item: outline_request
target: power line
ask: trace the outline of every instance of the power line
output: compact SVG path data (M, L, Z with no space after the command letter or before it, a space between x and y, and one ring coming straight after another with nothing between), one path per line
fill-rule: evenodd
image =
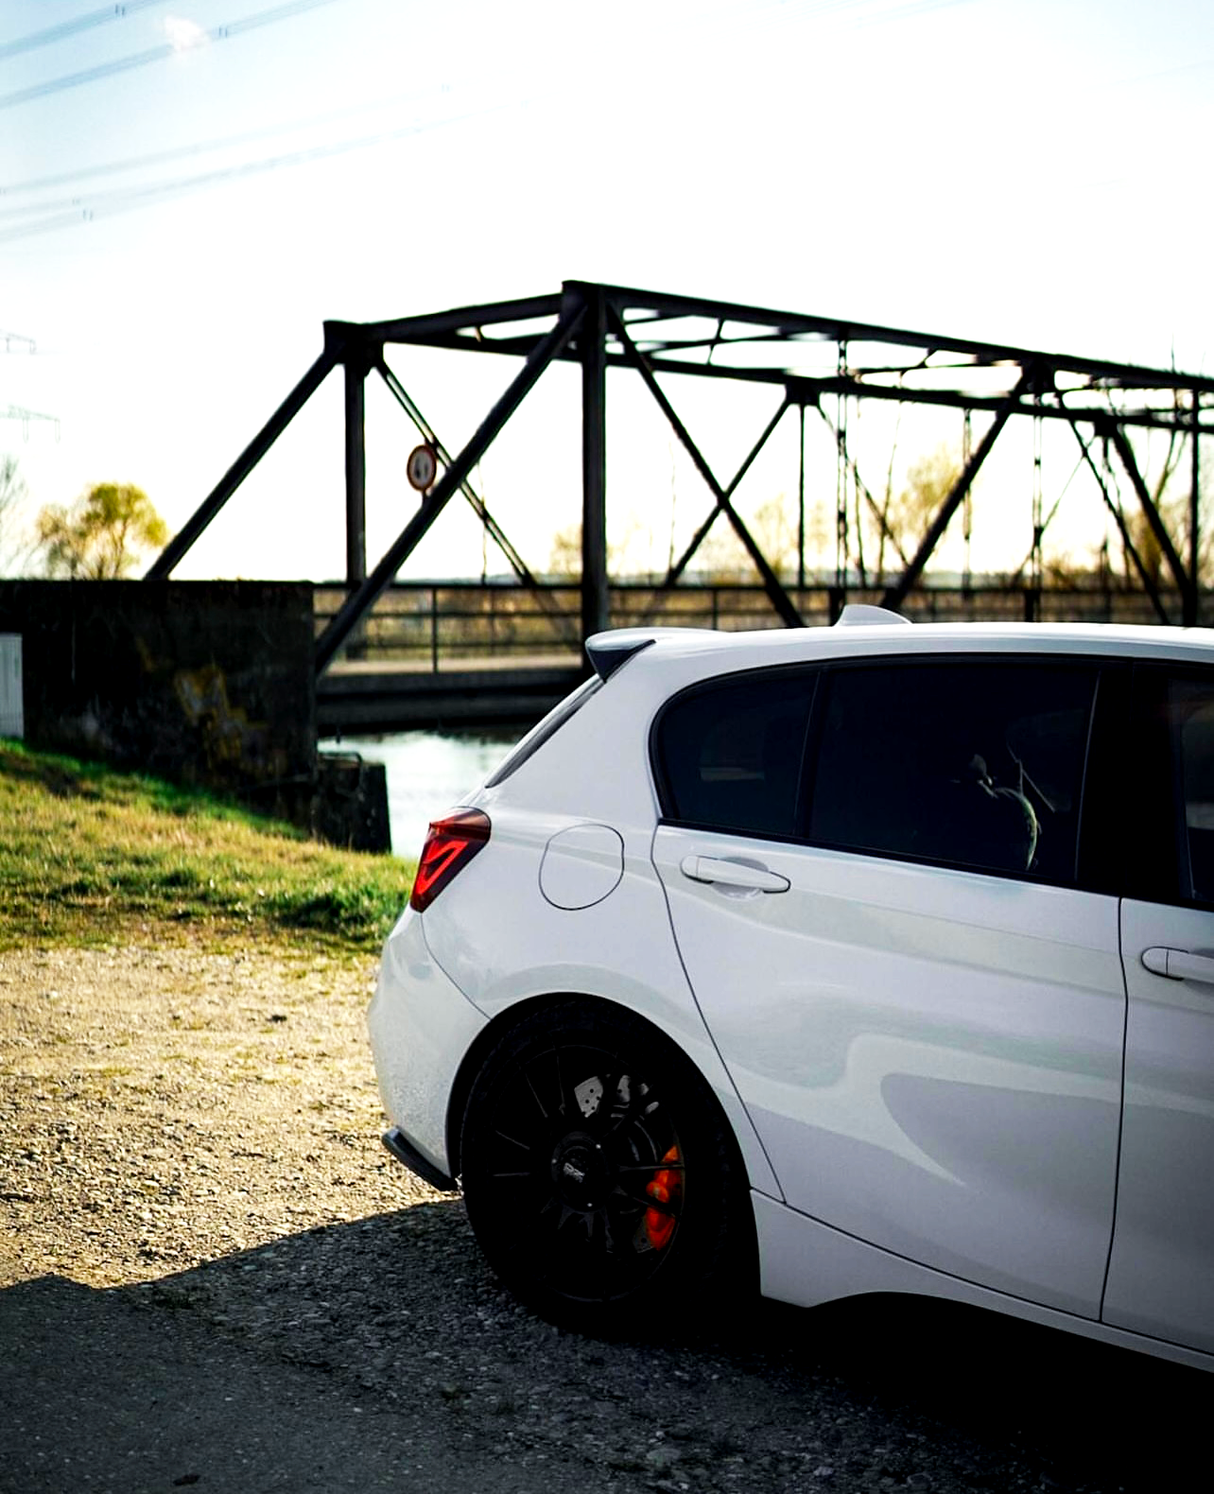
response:
M168 59L186 50L211 42L226 40L251 30L282 21L309 10L335 2L335 0L290 0L290 2L239 20L198 32L197 40L186 47L170 42L89 68L0 96L0 109L7 109L55 93Z
M292 126L276 126L163 150L121 160L0 186L0 199L41 191L101 177L121 174L238 146L330 121L353 112L363 112L367 106L359 105L354 109L323 116L317 116ZM28 207L19 211L28 212Z
M512 98L444 119L419 122L342 141L328 143L165 181L111 190L66 209L54 204L45 216L32 218L31 222L0 230L0 243L5 243L93 220L98 213L109 214L125 211L176 195L200 190L223 182L326 159L496 113L517 106L518 100Z
M110 214L215 185L227 180L325 159L500 111L503 103L443 118L425 120L348 139L271 155L157 182L0 208L0 220L13 221L13 227L0 227L0 244L93 220L97 213ZM425 94L407 91L372 104L362 103L286 125L277 125L107 163L0 186L0 200L93 179L159 166L301 131L410 100L420 103ZM796 16L806 20L845 9L850 0L777 0L727 0L712 19L788 20ZM167 45L0 98L1 109L35 96L169 56L178 49ZM203 39L220 39L282 20L333 0L297 0L213 29ZM969 3L973 0L870 0L860 8L888 22L921 12ZM79 18L75 25L110 17L109 10ZM535 102L536 92L508 101L516 106ZM118 9L128 11L163 0L139 0Z
M228 39L335 1L331 0L291 0L271 9L199 32L196 40L186 46L171 42L0 96L0 110L168 59L184 50ZM728 4L712 18L718 20L727 15L752 16L758 24L798 17L805 19L847 11L852 0L792 0L754 0L739 7ZM164 0L130 0L125 4L107 8L0 46L0 58L50 43L110 20L118 19ZM872 7L862 6L855 24L886 23L945 8L970 3L974 0L876 0Z
M395 106L407 101L420 102L426 92L406 91L376 101L364 102L302 119L152 152L139 156L12 183L0 185L0 200L43 191L101 177L118 175L238 147L258 141L279 137ZM56 205L77 206L80 199L74 197L56 204L44 203L34 207L0 209L0 217L11 217ZM443 95L444 89L429 89L430 94Z
M127 0L126 4L114 4L0 45L0 60L55 43L92 28L120 19L156 4L161 4L164 0Z

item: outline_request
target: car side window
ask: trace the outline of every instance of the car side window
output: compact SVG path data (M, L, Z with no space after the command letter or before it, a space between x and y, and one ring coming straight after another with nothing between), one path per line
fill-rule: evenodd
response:
M656 725L654 757L663 816L669 820L714 830L766 837L791 838L798 831L798 794L815 672L774 670L717 680L676 697L666 708Z
M1084 764L1098 671L1091 665L995 659L979 661L906 661L895 664L833 668L823 675L808 837L815 844L1043 879L1064 885L1074 884Z
M1170 728L1177 807L1180 893L1182 898L1214 903L1214 681L1172 678L1168 683L1167 714Z

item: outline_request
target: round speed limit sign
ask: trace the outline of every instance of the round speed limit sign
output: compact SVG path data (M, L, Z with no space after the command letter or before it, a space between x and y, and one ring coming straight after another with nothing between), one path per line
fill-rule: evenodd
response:
M427 443L423 443L412 450L407 460L407 478L412 487L418 491L425 492L433 485L437 471L437 457L433 448Z

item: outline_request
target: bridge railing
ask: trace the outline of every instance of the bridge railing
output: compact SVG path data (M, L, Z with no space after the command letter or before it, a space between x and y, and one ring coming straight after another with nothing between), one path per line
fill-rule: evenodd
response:
M542 584L533 590L511 583L464 581L400 582L387 589L335 662L341 664L429 670L577 663L580 658L580 590L576 580ZM910 594L901 611L914 621L1063 621L1156 623L1160 620L1146 594L1110 585L1043 589L982 585L967 587L920 587ZM613 583L609 597L611 627L670 626L721 628L728 631L781 627L762 585L732 582L685 584L667 590L646 581ZM884 588L840 588L822 584L787 590L808 625L827 625L836 619L845 601L878 604ZM343 602L347 588L335 582L315 587L314 615L318 635ZM1170 617L1181 618L1179 594L1161 597ZM1214 616L1214 603L1203 594L1202 617Z

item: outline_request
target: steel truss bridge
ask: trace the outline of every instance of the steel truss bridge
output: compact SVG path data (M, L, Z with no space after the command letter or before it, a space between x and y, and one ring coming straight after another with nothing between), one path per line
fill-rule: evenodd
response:
M558 293L370 323L325 322L322 353L151 567L148 579L166 579L331 372L340 367L344 378L346 574L336 606L318 609L316 665L323 703L348 693L338 678L352 667L369 701L367 647L373 619L389 611L398 571L457 494L467 501L510 565L516 587L548 621L563 677L579 669L581 641L617 621L670 621L689 591L688 567L715 522L727 522L751 560L768 624L794 626L833 619L844 602L858 595L913 614L940 613L924 582L924 570L953 518L968 507L975 479L1012 420L1030 420L1034 430L1033 540L1018 615L1042 617L1042 536L1046 525L1041 474L1041 431L1059 421L1074 434L1078 460L1093 476L1137 584L1135 610L1162 623L1196 624L1201 616L1201 440L1214 432L1214 380L1189 374L718 301L570 280ZM576 612L529 568L469 480L479 462L545 373L557 362L581 368L582 561ZM626 371L643 383L706 485L711 504L685 550L648 586L643 612L614 604L607 550L607 369ZM965 437L959 473L917 546L909 555L862 477L848 441L847 411L872 401L957 410L963 417ZM434 480L403 529L371 569L366 562L365 382L373 375L382 380L436 459ZM386 350L399 344L502 356L521 365L461 450L449 452L386 360ZM766 557L733 501L740 485L782 422L800 422L799 567L795 585L784 581ZM715 472L671 399L672 375L772 387L774 408L736 472ZM805 573L805 427L807 418L825 421L837 450L836 567L832 585L814 587ZM1170 532L1134 443L1148 431L1164 432L1187 475L1189 488L1183 536ZM862 520L882 530L898 571L875 592L856 562L854 542ZM1006 615L1007 600L984 602L966 578L959 615ZM431 649L431 674L448 673L446 695L481 685ZM420 690L417 663L374 691ZM525 690L526 661L506 661ZM1078 600L1071 615L1105 615ZM1133 496L1128 510L1121 498L1123 481Z

